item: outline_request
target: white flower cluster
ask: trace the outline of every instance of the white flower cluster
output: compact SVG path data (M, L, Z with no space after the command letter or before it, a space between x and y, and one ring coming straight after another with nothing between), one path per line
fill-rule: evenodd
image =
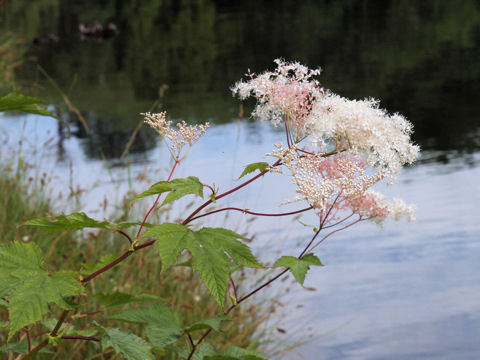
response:
M191 147L205 133L209 126L208 122L202 125L188 125L183 121L176 124L178 131L172 127L172 121L166 119L166 112L159 113L141 113L145 118L144 122L150 126L163 136L173 157L178 157L182 151L182 150L187 144Z
M347 207L362 217L371 219L381 224L387 215L397 219L404 215L413 220L414 207L405 205L403 201L396 199L388 206L378 193L369 192L368 189L381 179L386 178L393 182L403 165L414 163L419 153L419 147L411 142L412 124L399 114L391 115L379 107L378 101L373 99L351 100L342 97L320 87L319 82L314 78L320 73L320 69L312 70L298 63L290 63L276 59L277 70L258 75L248 73L249 80L245 82L238 82L231 90L242 99L252 96L258 100L252 115L260 117L264 121L269 121L276 126L281 123L285 123L288 149L280 147L270 154L282 160L282 164L288 168L297 187L297 200L305 200L316 209L323 210L334 203L338 209ZM300 147L303 140L308 141L308 146Z
M416 160L420 148L410 142L410 136L412 132L412 124L399 114L389 115L385 110L378 108L378 101L373 99L359 100L349 100L332 93L328 92L315 105L312 110L312 115L307 124L310 141L322 150L327 146L330 139L341 139L342 143L347 149L360 152L365 155L369 165L376 167L379 171L393 179L397 175L404 164L410 164Z

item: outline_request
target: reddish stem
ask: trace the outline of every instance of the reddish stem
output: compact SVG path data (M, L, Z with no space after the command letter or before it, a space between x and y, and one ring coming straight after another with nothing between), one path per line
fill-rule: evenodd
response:
M255 176L234 188L215 197L215 201L222 198L236 191L254 181L262 176L270 170L266 169ZM189 223L195 215L199 212L204 208L213 202L211 199L210 199L200 206L189 215L182 223L182 225L185 225ZM281 164L281 158L274 163L271 167L275 167Z
M292 215L307 211L313 208L310 205L310 207L291 212L283 213L277 213L273 214L269 213L264 213L252 212L246 209L244 209L233 207L228 207L215 210L196 216L190 219L190 221L192 221L202 217L223 211L232 210L238 211L242 212L246 214L271 217L285 216Z
M237 287L236 286L232 277L230 276L229 275L229 279L232 285L234 292L235 301L238 303Z
M288 148L292 147L291 146L290 142L290 138L288 126L287 121L287 116L284 112L284 122L286 135Z
M133 242L133 241L129 235L129 234L124 231L120 229L112 229L115 231L121 234L127 238L131 245Z
M62 336L61 339L70 340L80 340L93 341L100 342L101 340L100 338L85 336Z
M363 220L361 217L359 219L351 223L333 231L328 234L318 241L312 248L308 250L308 254L309 253L324 241L324 240L332 235L337 232L345 229Z
M28 328L28 326L23 327L25 328L26 334L28 345L28 352L32 351L31 350L31 343L30 334Z
M86 283L97 276L111 268L125 259L130 256L133 252L134 251L128 250L118 258L117 259L98 270L86 277L81 280L82 283Z
M193 341L193 339L190 333L187 333L189 341L193 349L195 346L195 345Z
M213 194L215 194L215 191L213 187L209 185L205 184L203 184L203 186L208 188L212 193Z
M162 194L161 192L157 197L153 205L152 206L145 215L141 225L137 233L136 238L138 238L139 237L141 232L148 217L152 211L153 211L157 204ZM170 181L177 166L180 162L177 155L177 157L173 159L175 161L170 173L166 181Z
M351 214L347 216L343 219L333 224L326 226L323 227L323 229L325 229L333 227L340 224L341 223L347 220L355 214L355 213L352 212Z

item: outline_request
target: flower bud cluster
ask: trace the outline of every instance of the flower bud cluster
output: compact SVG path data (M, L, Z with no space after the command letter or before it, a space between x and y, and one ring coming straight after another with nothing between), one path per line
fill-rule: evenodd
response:
M172 127L172 121L166 119L166 112L159 113L141 113L145 118L144 122L157 131L165 140L170 151L174 157L178 157L187 144L191 147L205 133L209 126L208 122L202 125L187 125L184 120L176 124L178 130Z

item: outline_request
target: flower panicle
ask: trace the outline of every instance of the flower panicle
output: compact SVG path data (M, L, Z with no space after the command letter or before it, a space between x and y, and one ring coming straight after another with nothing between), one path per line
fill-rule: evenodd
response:
M187 145L191 148L195 142L197 142L210 126L209 122L199 125L187 125L184 120L176 124L177 130L172 125L172 121L166 119L166 111L159 113L140 113L145 119L143 121L155 130L166 140L168 148L174 157L178 158L183 149Z
M380 225L387 216L398 219L405 215L409 220L413 219L414 207L396 199L387 206L384 199L370 188L384 178L393 183L404 165L411 164L418 158L420 148L411 141L412 124L399 113L391 114L380 108L378 100L371 98L360 100L350 100L321 87L316 77L320 74L320 69L312 70L297 62L290 63L280 59L275 59L276 69L257 75L249 71L247 75L248 80L236 83L232 88L232 92L240 98L254 97L258 101L252 115L276 125L285 124L288 148L278 147L268 155L281 159L284 167L288 169L293 182L296 186L296 200L306 201L320 213L331 207L337 210L349 209L363 218L372 219ZM304 139L308 145L299 145Z

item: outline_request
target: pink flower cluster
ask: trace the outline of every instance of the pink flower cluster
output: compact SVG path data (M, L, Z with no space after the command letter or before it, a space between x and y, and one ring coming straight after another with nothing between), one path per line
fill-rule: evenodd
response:
M311 70L298 63L287 63L280 59L275 60L277 67L275 72L267 72L257 76L249 72L247 76L251 79L247 82L239 82L232 89L233 93L237 94L242 99L252 96L257 97L258 103L252 115L256 116L266 121L271 121L275 126L284 121L285 116L289 118L289 123L295 131L301 134L308 120L312 110L312 106L321 98L323 90L319 86L319 82L313 78L320 74L321 69Z
M390 115L378 106L378 101L373 99L357 100L349 100L321 87L315 77L320 74L320 69L312 70L298 63L289 63L277 58L275 71L257 75L249 73L247 81L237 83L231 90L242 99L252 96L258 100L252 115L277 126L283 122L286 129L288 148L278 147L271 155L281 159L284 166L288 169L297 188L297 200L304 200L321 212L327 209L349 209L360 217L374 220L381 225L387 216L397 219L404 215L413 220L413 207L409 207L399 200L395 200L390 204L379 194L368 189L383 178L389 178L392 183L403 166L415 161L419 152L419 147L411 142L412 124L399 114Z

